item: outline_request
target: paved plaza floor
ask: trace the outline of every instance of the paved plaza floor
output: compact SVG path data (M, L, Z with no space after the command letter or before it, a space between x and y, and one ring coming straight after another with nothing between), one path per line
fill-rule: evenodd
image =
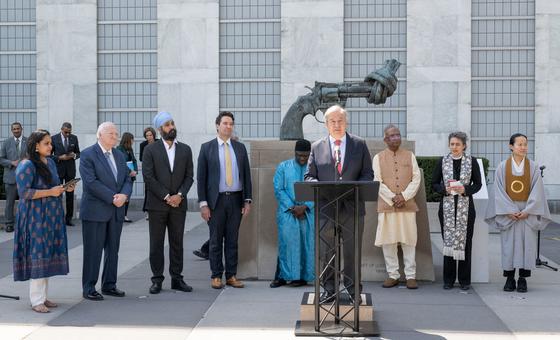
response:
M21 295L21 300L0 299L0 340L19 339L167 339L293 339L295 322L299 317L299 306L303 292L312 290L312 286L296 288L286 287L271 289L266 281L246 281L246 289L215 290L210 287L208 262L196 258L192 253L208 236L208 230L198 213L188 213L185 237L185 281L194 287L193 293L184 293L171 290L169 277L164 281L162 294L154 295L148 293L151 272L148 261L148 224L141 212L133 212L135 223L125 224L121 242L118 287L126 292L126 298L106 297L105 301L95 302L81 299L82 236L80 223L68 229L69 243L70 275L51 279L49 285L49 298L59 303L60 307L47 314L40 314L30 311L27 282L13 282L11 266L12 235L0 231L0 294ZM366 282L363 289L373 295L374 317L379 325L383 339L470 339L474 336L479 339L560 339L560 273L545 269L536 269L529 281L529 292L525 294L502 292L504 279L501 275L499 235L490 233L489 247L491 282L486 284L473 284L473 289L466 292L456 288L448 291L442 289L442 269L441 238L439 234L432 234L432 245L436 276L436 282L420 282L419 290L409 290L403 287L383 289L380 282ZM543 256L556 266L560 261L560 226L554 223L543 235Z

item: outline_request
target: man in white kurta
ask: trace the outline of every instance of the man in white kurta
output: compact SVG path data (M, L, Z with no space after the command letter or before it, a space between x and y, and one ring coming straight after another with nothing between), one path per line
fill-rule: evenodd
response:
M382 247L388 276L382 286L386 288L398 286L400 277L397 251L399 243L403 252L404 270L407 282L406 287L413 290L418 287L416 281L416 264L415 257L417 238L416 212L418 208L414 199L419 189L421 176L414 153L400 148L401 138L399 129L393 125L389 125L384 130L384 138L387 148L373 157L374 180L380 182L378 205L378 224L375 242L375 246Z

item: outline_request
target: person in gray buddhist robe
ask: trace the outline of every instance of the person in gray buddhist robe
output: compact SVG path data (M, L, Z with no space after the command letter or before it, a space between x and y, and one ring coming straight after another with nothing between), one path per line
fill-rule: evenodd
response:
M531 270L535 268L536 262L537 231L542 230L551 222L551 218L545 195L544 186L537 163L527 158L528 146L528 138L519 132L510 137L509 146L513 155L498 165L495 173L494 190L490 193L490 197L485 220L489 224L500 230L502 253L502 261L503 275L507 278L503 290L509 292L516 290L522 293L527 292L527 283L526 278L531 276ZM519 277L516 286L515 275L517 268Z

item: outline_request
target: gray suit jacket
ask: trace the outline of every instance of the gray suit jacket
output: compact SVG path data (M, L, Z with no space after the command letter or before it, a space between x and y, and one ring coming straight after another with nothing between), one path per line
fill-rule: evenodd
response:
M346 146L341 177L343 181L373 181L373 173L371 157L365 141L359 137L346 133ZM335 162L333 158L328 136L313 143L311 149L311 153L309 158L307 172L305 176L305 181L334 181L339 176L335 176ZM342 203L350 210L353 210L354 205L353 198L351 196ZM365 215L364 203L360 201L359 210L360 215ZM324 204L329 200L329 197L321 197L321 203Z
M15 140L13 136L11 136L5 140L4 140L0 148L0 163L4 168L3 178L3 182L7 184L16 184L15 175L15 167L10 163L15 160L20 160L25 157L27 148L27 138L23 136L20 137L20 150L19 154L17 153Z

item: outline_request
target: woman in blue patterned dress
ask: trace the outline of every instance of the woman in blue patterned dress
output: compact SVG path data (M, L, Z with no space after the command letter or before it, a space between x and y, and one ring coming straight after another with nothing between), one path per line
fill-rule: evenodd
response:
M61 196L64 191L73 191L74 187L65 188L60 184L55 163L50 157L52 149L51 138L48 132L44 130L37 130L29 136L27 146L28 159L21 161L16 170L16 178L18 193L20 198L16 216L16 225L14 239L13 266L14 280L19 281L30 280L30 297L32 309L38 313L48 313L50 308L58 307L55 303L47 299L48 277L67 274L69 270L68 259L67 240Z

